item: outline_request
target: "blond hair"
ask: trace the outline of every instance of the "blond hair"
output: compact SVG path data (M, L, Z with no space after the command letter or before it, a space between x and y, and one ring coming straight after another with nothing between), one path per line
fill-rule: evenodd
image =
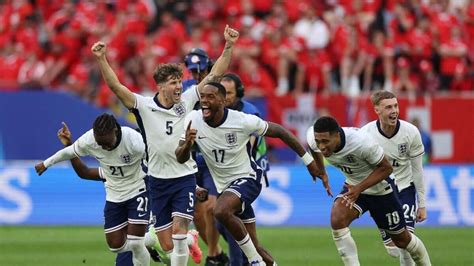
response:
M396 98L395 94L394 94L391 92L384 90L378 90L371 95L371 101L374 106L379 105L379 104L382 100Z

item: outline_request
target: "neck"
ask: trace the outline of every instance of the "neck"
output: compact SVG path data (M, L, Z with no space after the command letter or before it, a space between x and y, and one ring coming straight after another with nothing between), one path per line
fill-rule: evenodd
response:
M163 107L168 108L169 108L174 104L173 101L166 98L163 93L159 93L161 94L158 94L157 99L158 101Z
M383 131L386 136L391 137L395 132L397 124L396 126L396 124L392 126L392 125L387 124L380 122L380 127L382 131Z
M222 109L218 111L214 117L215 118L208 123L211 126L216 126L220 124L221 124L222 121L224 117L224 109Z

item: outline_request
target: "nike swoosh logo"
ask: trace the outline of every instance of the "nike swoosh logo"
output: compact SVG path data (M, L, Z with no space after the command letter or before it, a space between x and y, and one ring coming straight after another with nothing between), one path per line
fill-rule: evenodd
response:
M152 108L151 111L154 112L158 111L158 109L156 109Z
M141 213L143 214L138 214L138 217L142 217L146 216L147 213Z
M193 212L193 209L189 209L189 208L185 211L189 212Z
M198 136L198 139L203 139L208 137L202 136Z
M98 160L100 160L104 158L105 157L94 157Z

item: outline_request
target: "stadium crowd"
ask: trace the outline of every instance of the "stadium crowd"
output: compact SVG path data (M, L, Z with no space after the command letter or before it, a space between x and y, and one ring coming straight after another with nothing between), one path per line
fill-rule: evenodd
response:
M286 0L206 0L194 1L110 0L2 0L0 4L0 91L13 91L37 89L68 91L104 107L110 105L114 98L100 77L100 72L89 49L98 39L108 43L110 61L123 83L136 92L153 94L155 90L151 74L159 62L180 62L193 46L203 48L214 60L220 55L223 43L221 29L227 24L239 30L241 36L235 48L231 69L241 76L248 97L267 97L306 92L358 94L362 91L384 88L399 93L415 95L459 91L472 91L474 87L474 0L339 0Z

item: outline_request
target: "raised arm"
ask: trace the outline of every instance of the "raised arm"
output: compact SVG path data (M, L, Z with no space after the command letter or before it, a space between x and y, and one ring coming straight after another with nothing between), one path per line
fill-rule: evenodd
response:
M296 137L290 131L278 124L272 122L268 122L268 128L265 134L268 137L279 138L287 145L298 154L303 161L307 167L315 182L317 177L323 180L323 185L327 191L328 195L332 196L332 194L322 160L322 158L319 158L320 161L317 163L310 154L308 154L304 148L300 143Z
M109 64L106 58L106 44L102 42L96 42L91 49L92 53L96 56L97 61L103 77L105 81L108 86L112 91L120 100L126 108L130 109L134 107L135 103L135 97L133 93L126 87L122 84L120 82L118 78Z
M197 130L191 128L192 121L191 120L188 124L185 135L185 140L180 140L179 145L175 151L175 154L178 162L182 164L189 160L189 159L191 155L191 149L194 144L197 133Z
M227 24L224 33L224 37L226 41L223 51L221 55L217 60L213 66L210 72L198 85L199 92L204 86L206 84L210 82L218 82L221 77L227 70L230 64L233 47L235 43L239 37L239 31L232 29Z

